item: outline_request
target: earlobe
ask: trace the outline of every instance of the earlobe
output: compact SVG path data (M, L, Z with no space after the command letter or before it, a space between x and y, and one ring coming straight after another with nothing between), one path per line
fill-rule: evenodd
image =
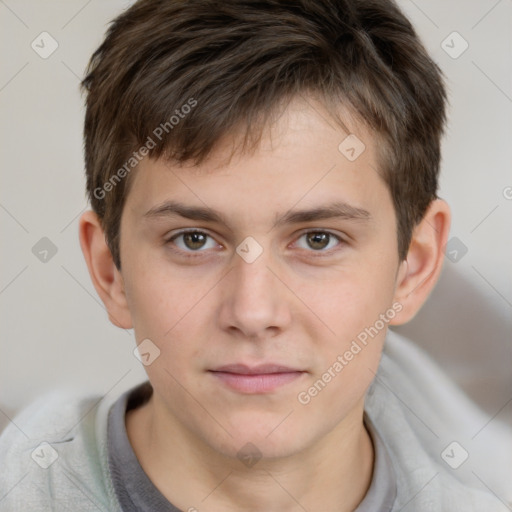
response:
M105 235L98 217L94 212L89 210L82 215L79 222L79 237L82 250L93 284L107 311L110 321L115 325L121 328L128 329L132 328L132 321L126 299L123 278L120 272L114 264L111 252L105 240Z
M394 301L398 302L402 305L402 309L390 323L394 325L399 325L410 321L417 313L432 291L440 275L444 259L444 249L449 233L451 216L449 207L446 202L440 199L435 199L429 206L422 220L414 229L406 260L401 262L397 277Z

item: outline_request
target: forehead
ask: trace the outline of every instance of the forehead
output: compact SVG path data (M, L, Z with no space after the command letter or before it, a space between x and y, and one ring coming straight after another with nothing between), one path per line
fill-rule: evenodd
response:
M172 199L198 206L205 206L240 218L266 215L275 223L277 212L297 207L316 206L328 202L344 202L356 208L367 211L386 202L391 203L388 189L379 172L376 152L377 142L372 133L346 113L343 117L344 128L336 123L320 104L299 99L291 102L278 119L264 129L260 141L253 152L232 152L237 144L237 137L227 136L221 140L209 157L199 165L188 164L176 165L163 159L144 158L135 171L125 207L140 216Z

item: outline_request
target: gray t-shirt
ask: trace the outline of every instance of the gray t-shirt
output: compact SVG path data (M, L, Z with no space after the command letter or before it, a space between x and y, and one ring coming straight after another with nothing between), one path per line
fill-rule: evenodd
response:
M132 390L126 392L118 398L109 411L107 440L108 452L108 461L115 492L124 512L182 512L165 498L148 477L139 463L128 438L125 423L125 415L128 410L139 407L149 399L152 393L151 383L147 381ZM354 512L391 512L396 495L396 477L386 448L372 424L369 418L365 413L364 421L373 443L375 456L373 475L367 494Z

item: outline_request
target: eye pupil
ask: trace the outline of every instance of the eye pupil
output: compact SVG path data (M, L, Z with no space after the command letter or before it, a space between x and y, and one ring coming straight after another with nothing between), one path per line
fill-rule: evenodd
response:
M191 233L184 233L183 238L186 245L189 249L199 249L205 244L206 240L206 235L196 232Z
M308 244L311 248L316 249L321 249L325 248L328 244L330 239L330 233L312 232L307 234Z

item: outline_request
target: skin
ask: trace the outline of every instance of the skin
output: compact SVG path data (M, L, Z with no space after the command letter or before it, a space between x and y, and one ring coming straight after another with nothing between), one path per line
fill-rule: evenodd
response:
M123 328L134 328L137 343L148 338L160 349L160 355L145 368L155 392L147 404L126 415L127 433L143 469L167 499L182 510L219 511L352 511L362 501L371 481L374 455L372 443L363 423L364 397L379 364L386 331L385 327L305 406L296 398L300 392L309 389L345 353L357 335L398 303L401 309L388 324L401 324L411 319L429 295L440 273L450 220L449 208L443 200L433 201L422 222L416 226L406 261L398 261L396 217L388 188L378 173L374 136L347 116L350 129L367 147L353 163L337 149L348 133L330 121L320 104L296 99L266 132L256 152L231 155L232 139L221 140L211 157L199 166L176 166L162 160L144 159L137 168L121 219L121 272L115 268L96 214L89 210L80 219L80 240L91 277L113 323ZM248 394L230 389L209 370L231 363L261 364L273 362L304 371L297 379L268 393ZM368 213L366 218L339 217L274 225L277 218L289 212L324 206L338 200ZM191 219L165 214L146 214L171 200L194 206L212 208L222 215L226 223ZM263 252L250 264L235 251L248 235L256 240ZM249 442L256 446L263 457L250 468L241 462L236 453ZM171 240L183 228L193 228L209 236L194 240L182 236ZM315 245L304 230L332 234Z

